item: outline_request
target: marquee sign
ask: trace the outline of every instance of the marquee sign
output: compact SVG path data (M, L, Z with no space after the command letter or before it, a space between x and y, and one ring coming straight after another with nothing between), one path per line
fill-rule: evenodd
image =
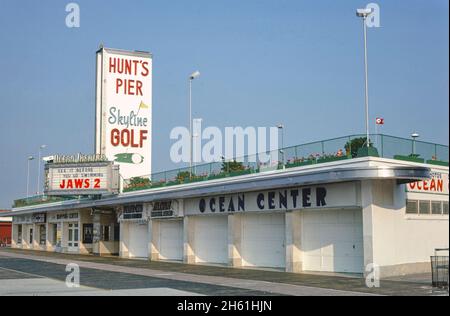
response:
M268 191L241 193L236 194L193 199L187 201L185 211L187 215L212 214L220 214L238 212L263 212L282 211L306 209L329 208L360 207L357 197L357 189L355 183L343 183L339 184L330 184L319 186L301 187L286 189L280 189Z
M46 164L45 169L46 179L44 193L47 195L88 195L117 194L119 191L119 167L109 162L95 162L97 163L58 164L52 163Z
M426 180L406 184L406 188L407 192L422 193L442 194L447 195L449 194L449 178L447 173L435 172L431 171L431 178Z
M99 154L90 154L86 155L86 154L79 153L75 155L56 155L50 156L52 160L48 162L51 163L56 163L60 164L71 163L77 163L98 162L108 162L108 160L105 155Z
M153 218L160 218L173 217L177 215L178 215L178 202L176 202L171 200L168 200L164 201L156 201L152 203L151 216Z
M142 175L151 174L151 170L152 86L153 71L151 54L146 52L134 52L105 48L101 48L97 53L96 112L96 153L106 155L107 159L120 165L120 173L124 179Z

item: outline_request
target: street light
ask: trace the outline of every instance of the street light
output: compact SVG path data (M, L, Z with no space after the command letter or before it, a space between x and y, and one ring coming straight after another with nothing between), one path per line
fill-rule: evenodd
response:
M285 167L285 160L284 143L284 125L282 124L278 124L280 125L277 125L278 130L281 131L281 142L282 140L281 149L278 151L282 154L283 170Z
M189 135L190 147L189 145L190 165L190 174L192 174L192 148L193 144L192 143L193 139L192 124L192 81L200 76L200 72L198 71L194 71L189 77L189 124L190 128L189 131L190 131Z
M37 186L37 195L41 194L40 193L40 184L41 164L41 156L42 150L46 148L48 146L44 144L39 147L38 164L38 169Z
M416 139L419 138L420 135L416 132L414 132L414 134L413 132L411 136L413 140L412 146L413 144L412 153L414 156L416 153Z
M363 9L357 9L355 14L359 17L363 18L364 41L364 53L365 75L365 105L366 127L366 144L368 148L370 147L369 132L369 108L368 85L368 73L367 50L367 27L366 22L367 18L373 11L373 9L365 8Z
M30 161L35 159L34 158L33 156L28 156L27 159L27 195L26 195L28 199L29 195L29 184L30 168Z

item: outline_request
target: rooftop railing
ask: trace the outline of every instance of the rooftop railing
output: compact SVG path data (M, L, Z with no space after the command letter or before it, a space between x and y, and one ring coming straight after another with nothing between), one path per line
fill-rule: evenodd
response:
M366 155L358 151L362 147L367 146L365 135L352 135L348 136L304 144L256 155L251 155L236 159L197 165L191 168L189 167L160 172L124 180L124 187L122 191L126 192L163 187L244 175L311 165L342 160L357 158ZM401 160L420 163L425 163L444 166L448 166L449 156L449 147L437 144L379 134L371 135L370 148L376 148L379 157ZM260 159L263 155L267 159Z
M279 170L304 167L324 163L352 159L369 155L359 150L362 147L367 146L365 135L351 135L289 147L256 155L251 155L235 159L196 165L191 168L189 167L160 172L124 180L123 192L127 192L165 187L184 184L265 172ZM370 148L375 148L379 157L387 158L420 163L425 163L443 166L449 166L449 147L442 145L380 134L371 135ZM14 201L14 208L76 199L80 199L80 196L61 197L43 195ZM374 154L372 149L369 154Z
M77 196L54 196L40 195L37 195L26 198L14 200L13 207L16 208L36 205L67 201L72 200L89 200L90 198L91 197Z

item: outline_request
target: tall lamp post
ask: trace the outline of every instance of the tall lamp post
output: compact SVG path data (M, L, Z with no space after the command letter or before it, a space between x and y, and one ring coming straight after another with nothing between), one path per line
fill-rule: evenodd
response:
M189 124L190 128L189 139L190 144L189 147L189 153L190 159L189 157L190 165L190 177L192 174L193 155L192 151L193 143L192 145L193 140L192 121L192 81L201 75L199 71L194 71L189 77Z
M41 166L41 158L42 150L46 148L48 146L43 144L39 147L38 162L38 169L37 186L37 195L41 194L40 193L40 184Z
M368 149L370 147L369 130L369 108L368 85L368 78L367 43L367 26L366 24L367 18L373 11L373 9L364 8L366 9L357 9L356 14L357 16L362 18L363 23L364 43L364 54L365 76L365 105L366 127L366 144Z
M284 125L282 124L278 124L280 125L277 125L278 130L281 131L281 149L278 151L282 154L283 170L285 167L285 159L284 142Z
M33 156L28 156L27 159L27 195L26 195L28 199L29 195L29 185L30 169L30 162L35 159L34 158Z

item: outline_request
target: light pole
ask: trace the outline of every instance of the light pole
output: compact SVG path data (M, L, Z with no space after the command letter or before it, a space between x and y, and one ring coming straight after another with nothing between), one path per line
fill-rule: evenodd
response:
M35 159L34 158L33 156L28 156L27 159L27 195L26 195L28 199L29 195L29 184L30 168L30 161Z
M194 71L189 77L189 125L190 127L189 132L189 141L190 143L189 148L189 152L190 160L189 158L190 164L190 176L192 173L192 146L193 139L192 122L192 81L196 78L200 76L200 72L198 71Z
M40 181L41 167L40 169L41 163L41 158L42 150L46 148L48 146L43 144L39 147L38 164L38 169L37 186L37 195L41 194L40 193Z
M283 169L285 168L285 160L284 143L284 125L282 124L278 124L280 125L277 125L278 130L281 131L281 149L279 149L279 151L282 155Z
M419 134L415 132L411 135L411 136L413 140L412 145L412 154L415 155L416 153L416 140L419 136Z
M364 54L365 76L365 105L366 127L366 144L368 148L370 147L369 130L369 108L368 85L368 72L367 49L367 26L366 24L367 18L373 11L373 9L369 9L367 8L365 9L357 9L356 14L358 17L362 17L363 19L364 46Z

